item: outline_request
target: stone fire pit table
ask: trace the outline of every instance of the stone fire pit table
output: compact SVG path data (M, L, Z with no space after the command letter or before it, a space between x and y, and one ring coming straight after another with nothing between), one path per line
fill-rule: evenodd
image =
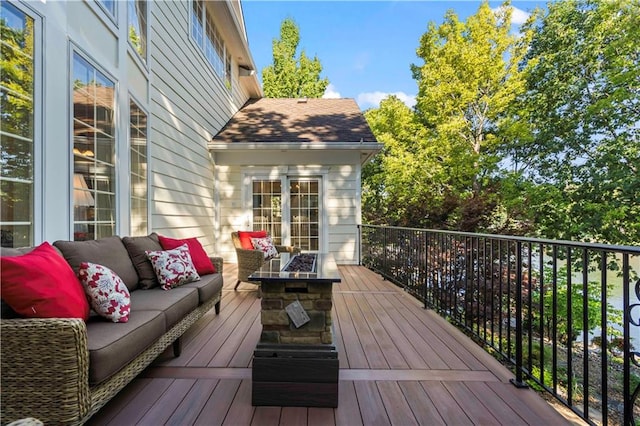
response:
M316 253L293 255L284 252L278 257L266 262L263 267L248 277L249 281L260 282L262 291L261 310L262 334L255 350L252 366L252 405L259 406L338 407L338 353L334 344L332 320L332 286L342 280L332 254Z

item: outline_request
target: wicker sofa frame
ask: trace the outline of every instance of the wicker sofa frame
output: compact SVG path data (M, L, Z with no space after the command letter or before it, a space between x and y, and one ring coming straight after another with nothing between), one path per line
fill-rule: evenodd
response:
M237 257L237 281L234 288L235 291L242 282L249 282L250 284L259 285L259 283L247 281L249 276L264 264L264 254L261 250L248 249L244 249L241 244L238 232L232 232L231 235ZM278 253L300 253L300 248L292 246L276 245L275 247Z
M149 365L185 332L192 325L214 306L217 315L220 310L221 293L211 299L194 309L124 368L105 381L93 387L89 386L89 353L87 343L87 329L84 321L80 319L3 319L0 325L2 336L1 360L2 368L2 423L24 417L25 413L16 411L21 408L34 407L28 415L49 424L82 425ZM223 263L222 258L211 258L217 272L222 273Z

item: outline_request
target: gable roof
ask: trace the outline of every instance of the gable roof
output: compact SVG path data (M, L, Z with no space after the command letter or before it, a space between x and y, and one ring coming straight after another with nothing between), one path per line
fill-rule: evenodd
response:
M211 141L214 145L244 143L312 143L376 143L375 138L356 102L352 99L282 99L262 98L249 100L230 120Z

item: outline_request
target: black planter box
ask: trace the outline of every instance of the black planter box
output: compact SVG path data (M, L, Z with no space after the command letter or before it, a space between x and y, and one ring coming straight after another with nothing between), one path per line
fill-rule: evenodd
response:
M338 407L338 389L339 367L338 354L334 345L306 345L258 344L254 352L252 372L252 405L257 406L291 406L314 407Z

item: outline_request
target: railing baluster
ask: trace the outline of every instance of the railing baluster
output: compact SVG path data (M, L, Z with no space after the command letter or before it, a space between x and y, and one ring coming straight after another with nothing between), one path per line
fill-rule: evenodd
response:
M608 317L608 302L607 295L608 291L607 280L607 253L602 250L600 267L601 271L601 286L600 290L602 299L601 306L601 320L600 324L601 330L601 396L602 406L606 408L602 410L602 424L608 424L608 394L608 344L607 339Z
M589 354L588 350L589 342L589 332L588 323L589 319L588 314L589 303L588 274L588 250L583 248L582 265L582 282L583 302L582 306L583 314L583 366L583 413L585 418L589 418Z
M573 405L573 347L573 329L572 288L572 252L570 246L567 249L567 332L568 336L567 338L568 342L567 357L567 392L568 396L567 399L569 406Z
M553 292L552 301L552 355L553 359L552 363L553 367L552 371L553 381L553 390L554 394L558 394L558 373L557 375L558 359L557 320L558 310L557 274L558 263L557 265L558 253L558 246L554 244L553 246L552 271L552 294Z
M538 285L539 291L539 340L540 362L539 361L540 369L540 379L543 384L545 384L545 363L544 340L544 326L545 310L544 299L545 295L544 266L544 245L540 244L538 248L539 264L539 281Z
M516 378L509 381L517 387L527 387L528 385L523 381L522 366L523 365L522 358L522 341L523 337L522 326L522 269L522 244L519 240L516 244L516 303L516 329L515 356Z

